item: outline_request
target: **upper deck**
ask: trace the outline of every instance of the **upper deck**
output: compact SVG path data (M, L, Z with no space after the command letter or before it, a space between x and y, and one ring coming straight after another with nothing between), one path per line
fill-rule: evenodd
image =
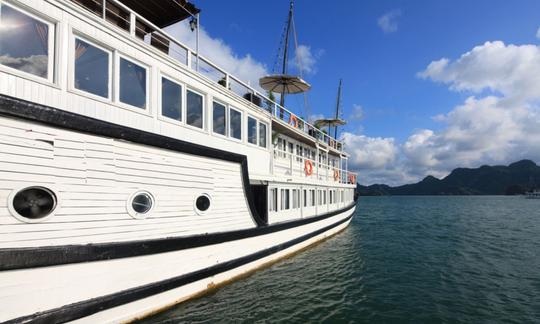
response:
M296 129L320 143L324 143L332 149L339 152L343 151L343 143L325 133L284 107L273 101L259 91L220 67L196 51L173 37L157 25L166 26L200 12L186 0L183 4L175 0L163 1L161 5L157 6L151 2L145 2L129 0L71 0L124 32L129 33L131 37L141 40L158 49L179 63L195 71L207 79L223 87L233 95L238 96L263 109L272 114L274 120L282 122L281 124L290 129ZM167 7L163 8L164 3L170 3L178 6L179 16L161 18L160 14L165 14L169 11ZM151 12L159 9L159 16ZM144 11L144 15L138 13Z
M48 31L45 35L36 28L37 33L48 45L46 71L39 75L1 64L0 73L0 93L155 133L247 155L249 160L250 175L255 179L264 180L289 181L290 174L276 173L279 168L273 168L275 143L270 141L274 132L285 135L337 158L346 158L343 143L337 141L263 95L259 91L226 72L187 46L176 40L151 21L117 0L47 0L36 3L30 0L3 0L1 5L18 10L39 23ZM89 49L97 53L106 53L108 74L102 94L95 95L98 89L82 91L76 76L78 67L75 61ZM171 87L180 89L179 96L181 104L178 118L169 116L163 109L165 91ZM124 85L124 70L132 72L130 83L134 84L144 84L142 94L133 98L123 98L123 92L129 93L129 81ZM324 166L326 177L316 179L322 183L333 182L330 170L338 168L341 174L348 174L339 164ZM200 115L190 122L190 104L199 101ZM223 112L223 120L216 117L219 111ZM215 126L219 122L223 122L222 126ZM239 123L233 124L236 117Z

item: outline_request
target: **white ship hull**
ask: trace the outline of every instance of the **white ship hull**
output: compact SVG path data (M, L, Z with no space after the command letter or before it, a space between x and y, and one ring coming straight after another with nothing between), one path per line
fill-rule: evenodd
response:
M355 211L355 203L338 203L308 214L288 212L289 220L259 227L250 209L242 179L242 164L161 149L8 117L0 117L1 165L0 193L3 199L0 208L2 235L0 242L0 322L54 322L79 321L91 323L122 322L142 317L190 298L297 251L340 231L348 225ZM10 193L21 187L41 185L53 188L59 199L59 206L50 222L22 224L9 211ZM125 210L126 201L131 193L141 189L150 191L157 201L151 218L134 220ZM192 200L200 191L212 195L213 206L207 214L193 216ZM142 168L136 164L144 162L147 171L136 177ZM176 165L189 172L170 172ZM207 177L200 177L195 168L206 172ZM176 191L175 199L171 198L171 189ZM129 154L129 163L121 158ZM191 172L194 176L180 175ZM161 171L168 179L159 176Z

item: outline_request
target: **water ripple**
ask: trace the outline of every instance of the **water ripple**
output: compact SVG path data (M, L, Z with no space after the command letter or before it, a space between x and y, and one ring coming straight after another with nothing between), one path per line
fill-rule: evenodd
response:
M144 323L271 323L278 322L297 323L315 322L330 323L425 323L429 322L458 323L540 323L540 202L513 197L370 197L361 199L356 216L348 229L325 242L201 298L184 303L168 311L142 321Z

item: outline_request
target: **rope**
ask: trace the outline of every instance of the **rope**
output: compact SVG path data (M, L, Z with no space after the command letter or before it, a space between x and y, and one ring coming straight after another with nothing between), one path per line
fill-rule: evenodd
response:
M288 18L285 22L278 47L277 54L275 58L274 65L273 63L272 73L276 74L279 73L278 68L279 70L279 65L284 54L281 53L285 50L284 49L285 33L286 33Z

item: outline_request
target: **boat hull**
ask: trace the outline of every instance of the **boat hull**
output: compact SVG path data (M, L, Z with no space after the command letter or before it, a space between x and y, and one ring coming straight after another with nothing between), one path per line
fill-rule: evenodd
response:
M52 323L75 321L97 323L129 321L152 313L198 295L267 264L294 253L343 229L349 224L357 205L351 200L318 205L307 211L298 206L286 209L287 217L276 219L259 214L248 171L247 156L118 125L49 107L0 95L0 231L0 322L17 323L25 322ZM58 199L57 207L51 217L35 222L20 219L14 211L13 197L24 189L39 186L52 190ZM152 195L156 203L148 217L140 218L130 214L132 196L142 190ZM197 210L196 199L203 194L212 197L212 207L203 213ZM296 183L297 191L304 184Z
M70 264L0 272L0 286L5 288L1 290L0 300L4 305L0 321L27 322L55 322L76 321L88 323L123 322L143 317L196 296L236 278L303 249L340 231L348 225L355 211L355 206L353 205L317 221L246 238L177 251L110 260ZM10 290L9 283L17 283Z

